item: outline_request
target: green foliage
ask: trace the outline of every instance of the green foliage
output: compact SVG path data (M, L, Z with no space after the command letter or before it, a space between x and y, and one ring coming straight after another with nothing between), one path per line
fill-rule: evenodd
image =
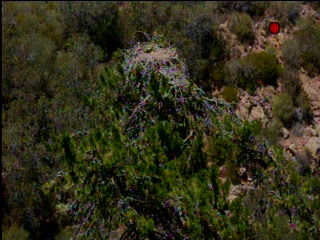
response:
M221 94L226 101L231 103L235 103L239 101L237 94L238 94L238 89L234 87L225 86Z
M307 122L308 123L312 122L313 118L313 113L311 107L310 99L309 97L303 89L300 94L301 95L298 95L294 102L296 102L301 112L303 120Z
M277 86L277 80L282 73L282 68L279 64L275 56L266 52L260 52L258 53L251 53L245 57L240 59L239 61L235 60L230 62L227 67L228 77L226 80L229 84L233 85L237 85L240 87L245 88L253 92L257 86L268 85Z
M290 127L291 125L295 119L296 115L295 110L291 96L286 93L281 93L281 94L274 96L272 102L272 112L274 116L275 117L283 123L285 127Z
M282 128L282 124L279 120L275 119L274 119L270 122L269 122L267 126L263 129L262 134L266 139L268 141L269 145L276 145L278 142L279 137L281 133Z
M218 9L223 12L228 13L232 12L233 11L244 12L251 16L252 17L260 17L264 15L264 13L271 3L267 2L263 2L245 1L234 2L228 1L222 1L218 2Z
M111 99L121 97L120 104L106 110L105 115L114 119L102 129L81 139L62 135L59 148L68 166L68 170L65 184L74 185L71 199L67 203L73 209L75 236L81 239L80 232L85 232L84 238L107 237L119 227L118 223L124 223L126 227L122 237L129 239L140 238L162 239L166 237L181 238L185 237L198 239L207 236L214 238L220 235L223 239L228 236L231 222L240 222L238 227L234 229L234 235L246 236L250 234L241 219L246 217L239 214L231 219L220 214L228 209L227 194L229 186L220 184L217 168L222 165L232 163L232 167L228 167L228 181L235 183L239 181L238 169L243 165L255 176L261 175L254 166L266 167L270 162L270 158L259 139L254 139L261 127L258 122L242 122L234 115L229 113L228 104L204 97L203 92L181 75L181 77L172 78L170 74L174 68L178 77L180 73L178 59L167 71L156 70L157 61L135 64L135 51L139 48L153 54L147 49L162 49L152 43L154 41L161 45L163 41L154 39L150 43L135 47L125 53L119 67L113 66L102 79L113 79L117 76L118 84L113 89L109 89L99 96L99 99L107 99L107 102L98 101L97 109L115 100ZM130 121L132 112L127 107L135 109L135 117ZM140 130L133 135L130 127ZM135 96L149 96L148 101ZM207 166L209 162L213 163L212 167ZM181 97L185 98L181 106ZM167 48L167 52L174 51ZM82 224L85 218L86 224ZM159 106L160 101L163 105Z
M301 63L304 69L311 75L315 75L319 73L320 65L320 49L319 51L320 45L320 25L312 21L312 20L308 18L305 20L300 22L300 27L301 29L297 32L295 37L298 42L301 53Z
M136 32L145 32L149 34L157 33L165 35L173 46L177 48L179 55L184 59L191 77L201 87L206 91L212 89L213 86L221 86L223 68L225 59L228 57L228 50L224 48L225 44L218 31L218 27L222 20L221 16L217 12L216 3L212 2L197 2L189 4L185 3L174 3L164 2L160 3L150 2L137 2L124 4L119 13L119 19L122 27L124 46L131 48L138 39ZM148 40L144 39L142 42Z
M6 229L2 229L2 239L7 240L24 240L28 239L29 233L27 232L22 228L16 225L12 225L10 228Z
M299 25L300 29L294 34L293 38L286 41L282 49L282 58L287 65L298 70L302 67L307 71L310 76L313 76L319 73L320 63L320 50L319 52L320 44L319 46L320 38L320 26L311 19L307 18L299 21Z
M118 16L119 14L118 6L120 5L116 2L88 2L76 3L63 2L59 4L60 10L61 8L61 13L64 17L64 22L66 26L65 34L70 35L78 33L84 33L88 35L93 43L98 46L103 50L103 59L107 61L111 58L112 53L118 48L122 46L121 38L121 34Z
M255 75L257 76L258 80L262 81L263 84L276 86L277 84L277 80L281 73L281 67L278 62L275 56L267 53L265 52L262 52L258 53L253 53L248 55L247 58L243 61L245 62L252 63L255 68Z
M289 67L287 67L284 71L282 76L281 78L281 82L283 86L283 88L293 99L301 93L302 89L302 88L298 73L297 71Z
M207 97L199 86L207 90L224 85L226 76L229 85L252 89L260 85L275 85L281 71L273 53L250 54L241 60L230 61L232 71L225 71L226 62L230 57L226 44L217 27L226 20L225 14L235 10L240 12L246 27L239 30L239 36L249 37L251 21L247 14L254 18L262 16L270 4L263 2L85 2L76 3L68 2L11 2L3 4L3 59L3 86L2 90L3 144L2 199L3 225L2 238L7 239L105 239L116 237L124 239L316 239L319 234L319 178L308 168L310 153L297 154L297 162L286 162L280 149L268 147L278 130L277 126L271 129L267 144L259 122L243 121L236 116L230 103ZM318 28L316 24L306 25L302 22L301 28L292 41L302 49L296 51L299 61L290 63L290 48L284 54L286 67L291 64L294 69L302 66L310 73L317 71ZM287 73L283 79L294 106L306 116L310 110L309 101L296 80L293 73ZM228 195L249 179L240 170L253 177L252 183L244 184L253 191L244 190L231 202ZM224 93L226 99L233 103L236 88L226 87ZM118 48L129 48L124 51Z
M256 229L258 229L256 236L262 239L280 239L303 239L305 238L316 239L319 232L318 227L319 226L318 217L314 219L309 218L306 214L311 213L314 209L318 214L319 210L318 208L316 211L313 202L318 200L318 196L311 200L312 199L307 200L308 188L307 186L311 186L314 179L313 177L305 177L298 174L295 164L290 164L282 160L278 159L275 162L275 169L265 172L269 180L267 180L256 189L253 191L248 193L244 200L245 206L249 207L251 213L259 216L254 224ZM266 193L274 191L274 194L270 195ZM280 157L282 154L276 150Z
M281 78L282 85L284 86L284 91L291 97L293 101L293 105L297 108L299 108L302 114L301 119L296 119L300 121L305 120L306 122L310 122L312 120L313 116L308 96L302 87L301 84L297 70L296 70L289 67L285 69Z
M281 1L277 2L270 3L270 7L268 10L268 14L269 14L274 17L277 21L279 21L281 25L290 24L295 24L296 21L299 17L300 12L301 8L301 3L297 2L279 2Z
M42 187L62 166L55 152L46 148L55 140L55 135L66 131L85 130L90 127L90 121L98 115L87 110L82 101L85 96L94 95L97 88L95 80L99 71L98 64L102 57L101 50L90 43L89 39L86 34L76 33L66 36L67 28L59 3L46 3L42 2L24 3L12 2L3 4L3 56L2 60L3 68L3 147L2 151L3 163L3 176L5 183L6 193L3 200L4 204L5 226L9 226L14 222L23 227L29 232L31 238L42 239L49 234L54 235L58 230L58 219L54 216L55 206L55 196L49 195L45 197ZM86 126L82 122L87 122Z
M55 240L70 240L68 239L72 238L72 232L70 230L64 229L66 230L63 230L60 232L55 236Z
M235 34L240 42L245 43L252 44L255 38L255 35L253 29L253 21L250 17L250 16L244 13L236 13L231 16L231 20L230 27L231 32Z

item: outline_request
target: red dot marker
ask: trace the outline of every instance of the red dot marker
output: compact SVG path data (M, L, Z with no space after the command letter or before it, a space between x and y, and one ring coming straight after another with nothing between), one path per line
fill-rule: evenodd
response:
M269 32L272 34L278 34L280 30L280 24L277 22L271 22L269 25Z

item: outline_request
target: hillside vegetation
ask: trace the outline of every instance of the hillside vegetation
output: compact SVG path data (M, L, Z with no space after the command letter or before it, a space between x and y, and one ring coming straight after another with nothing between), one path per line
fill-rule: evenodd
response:
M2 239L247 239L318 239L320 232L320 41L320 7L319 3L291 2L4 2L2 16L2 74L3 78L2 93ZM268 34L269 21L278 21L281 25L279 35Z

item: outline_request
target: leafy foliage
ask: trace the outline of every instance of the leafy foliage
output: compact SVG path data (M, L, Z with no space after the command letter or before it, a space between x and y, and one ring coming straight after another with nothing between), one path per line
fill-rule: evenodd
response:
M272 106L273 115L277 118L286 126L291 126L292 123L296 116L292 98L288 94L284 93L282 93L277 96L274 96Z
M233 11L243 12L246 13L252 17L258 17L263 16L264 13L271 3L267 2L260 2L246 1L236 2L220 1L218 4L218 9L223 12L229 13Z
M76 226L79 239L81 230L86 230L86 237L95 238L109 236L111 231L119 227L118 223L125 223L126 229L123 238L147 238L160 239L167 237L184 238L202 238L206 235L217 236L222 226L226 227L225 217L216 219L211 214L223 212L227 206L226 193L222 195L216 168L228 162L228 170L233 182L239 181L238 166L247 166L254 175L259 175L254 166L266 166L270 160L264 148L256 146L258 140L248 140L250 136L259 130L257 123L243 123L234 115L228 115L228 105L221 103L215 107L214 100L208 99L184 78L179 83L176 78L168 79L168 75L160 70L146 72L146 77L136 78L136 74L142 76L144 66L131 64L139 45L123 55L123 67L107 70L111 74L103 78L120 80L119 88L113 90L123 99L118 107L108 111L113 123L78 141L66 135L62 140L62 145L69 171L67 177L74 185L74 199L81 199L70 203L77 209ZM147 102L136 98L130 94L138 79L140 83L140 96L150 97ZM130 122L128 115L133 113L125 106L130 106L136 114L135 121ZM128 123L134 125L134 129L139 129L139 135L133 135ZM141 48L146 51L156 45L148 44ZM157 62L152 66L145 64L146 69L155 69ZM180 107L179 100L183 95L185 103ZM237 149L234 155L228 154L229 149ZM208 162L214 162L213 167L207 168ZM103 216L110 216L114 216L107 221ZM162 102L163 106L154 106L154 104ZM94 222L97 227L89 228ZM126 71L126 66L131 66L130 70ZM195 208L195 212L190 212L190 208ZM227 237L228 231L221 235ZM201 105L207 101L207 105ZM142 130L141 125L145 126Z
M282 57L285 63L289 66L298 69L302 67L312 76L318 74L319 65L320 57L319 47L320 33L320 29L319 24L314 23L311 19L307 19L299 21L300 30L295 33L294 37L286 42L282 50Z
M44 196L41 186L55 174L62 164L58 161L55 152L50 152L47 148L54 140L54 135L65 131L70 132L76 129L89 129L89 124L83 126L82 122L89 122L90 112L83 104L82 99L95 93L96 87L93 81L97 76L98 70L98 63L101 58L101 50L90 43L86 35L75 35L66 39L64 35L65 24L58 3L12 3L4 3L3 16L4 25L2 38L3 42L3 83L2 87L3 111L3 177L5 192L3 209L7 225L16 224L23 225L30 234L30 238L44 238L58 231L58 224L54 214L55 201Z
M275 56L269 53L265 52L261 52L257 53L250 53L245 57L238 60L231 61L227 66L228 77L226 82L232 85L234 84L247 89L251 91L255 90L256 86L267 85L277 86L277 79L281 76L282 68L279 64Z
M221 94L223 97L227 102L235 103L239 101L237 94L238 94L238 89L234 87L231 87L225 86Z
M235 33L240 42L252 44L255 38L254 32L253 29L253 21L250 17L250 16L244 13L234 14L231 18L231 32Z
M299 77L299 76L296 70L289 67L285 69L281 78L281 81L284 87L284 91L292 98L293 104L296 108L299 108L302 114L302 115L301 119L296 119L301 121L304 120L307 122L309 122L313 119L313 115L311 110L310 101L306 93L302 87Z
M301 30L296 33L296 38L299 44L299 46L301 50L301 57L302 65L309 74L317 74L319 73L320 63L320 49L319 51L320 43L319 45L320 37L320 26L319 24L313 23L311 19L307 19L304 23L302 20L301 26Z
M28 238L29 234L23 229L18 226L14 225L8 229L2 230L2 239L7 240L23 240Z
M286 161L281 150L273 146L283 117L281 113L268 134L258 121L249 122L236 117L232 104L235 99L236 86L251 89L261 85L275 85L282 72L273 53L250 54L242 59L231 59L226 42L217 27L227 19L227 14L237 11L236 15L244 18L247 27L239 30L238 36L249 36L251 22L249 16L256 20L266 12L270 3L260 2L68 2L9 2L3 4L3 42L2 129L3 135L2 210L3 214L2 237L8 239L183 239L315 239L319 234L319 178L309 167L311 155L307 152L296 156L298 162ZM301 110L306 121L310 110L309 101L295 77L295 71L302 66L311 74L317 71L317 24L310 22L310 26L297 22L300 29L283 54L286 71L281 80L288 95L282 100ZM227 84L223 95L230 103L211 98L205 93ZM298 56L297 61L290 61L291 54ZM235 191L243 186L247 187L234 196Z
M271 16L275 17L276 20L280 22L280 24L295 24L295 23L299 16L301 8L301 4L297 2L292 3L286 2L282 2L278 1L280 2L274 2L270 4L270 7L268 12Z

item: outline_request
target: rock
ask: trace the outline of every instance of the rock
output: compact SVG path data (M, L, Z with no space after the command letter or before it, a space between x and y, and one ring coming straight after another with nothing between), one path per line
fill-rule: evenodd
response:
M244 175L246 171L246 168L242 167L239 169L240 175Z
M239 194L239 190L238 190L237 186L233 185L231 185L229 194L227 198L227 200L231 202L232 201L237 198L238 194Z
M111 232L110 235L109 239L112 240L120 240L121 238L121 237L125 231L126 230L126 226L122 224L119 228Z
M226 175L226 169L225 165L224 165L220 167L219 170L219 177L224 178Z
M295 156L297 151L296 148L295 144L293 143L286 149L294 156Z
M259 106L254 107L251 112L249 118L250 121L257 119L263 119L265 118L265 114L263 109L262 107L258 105Z
M320 138L318 137L311 137L307 143L306 146L310 151L313 157L317 158L318 153L320 146Z
M285 139L287 140L282 141L281 145L286 149L291 145L291 143L290 139Z
M251 183L245 183L247 184L232 185L231 183L230 189L229 196L228 194L227 200L231 202L232 201L235 199L240 195L241 195L246 192L250 190L254 189L254 188ZM252 180L251 178L250 180ZM249 181L249 178L248 179Z
M282 135L284 139L288 139L290 135L290 133L286 128L282 128Z
M310 137L317 136L318 134L317 130L312 128L313 127L307 127L304 132L304 135Z
M319 125L318 124L316 128L317 136L320 137L320 124Z
M240 105L239 110L239 114L242 118L246 118L248 115L248 110L242 105Z
M231 216L231 212L232 211L228 210L223 211L225 212L226 216Z

